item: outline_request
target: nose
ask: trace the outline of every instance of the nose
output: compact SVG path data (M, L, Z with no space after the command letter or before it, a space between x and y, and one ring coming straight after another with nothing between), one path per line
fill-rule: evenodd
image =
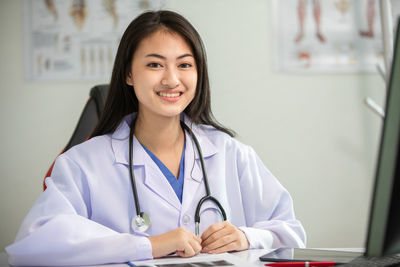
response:
M162 76L161 85L164 87L171 89L175 88L179 86L179 79L177 74L176 71L170 68L168 68L165 72L163 78Z

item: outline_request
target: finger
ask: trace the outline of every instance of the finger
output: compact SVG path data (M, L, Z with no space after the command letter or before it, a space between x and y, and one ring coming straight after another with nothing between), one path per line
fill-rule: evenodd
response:
M220 222L212 225L209 227L202 233L201 238L202 240L206 240L210 235L219 230L225 227L226 223L226 221L222 222Z
M227 226L211 234L207 239L203 240L202 244L203 248L214 242L219 239L225 236L230 235L234 233L234 228Z
M184 251L176 251L176 254L180 256L180 257L184 257Z
M195 239L200 245L202 243L202 239L199 237L193 234L193 239Z
M200 243L196 240L193 240L189 241L189 242L195 254L198 254L202 249L202 247Z
M185 248L183 252L183 256L181 257L191 257L195 255L195 251L194 250L190 244L191 243L187 243L185 246Z
M206 246L203 246L203 252L209 252L216 249L227 245L237 240L235 235L225 235L211 243Z
M214 233L201 243L201 244L203 248L208 246L213 243L219 239L220 239L227 235L231 234L231 232L227 229L224 228Z
M207 237L203 238L202 239L202 246L204 247L213 242L219 238L230 233L230 231L228 228L224 227L223 228L215 227L216 230L210 233Z
M238 250L235 248L237 247L236 242L233 242L229 243L221 247L214 249L208 252L211 254L216 254L232 251Z

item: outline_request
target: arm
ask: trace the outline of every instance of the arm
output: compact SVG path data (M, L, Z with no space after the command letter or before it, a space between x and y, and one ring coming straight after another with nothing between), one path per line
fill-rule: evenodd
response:
M266 168L253 150L249 147L245 146L238 150L237 164L239 176L240 188L244 214L246 219L246 226L237 227L226 221L224 222L211 225L202 235L202 240L203 252L215 253L219 253L227 251L237 251L252 248L305 247L305 234L300 222L295 219L292 202L290 195L270 172Z
M243 166L240 177L240 182L243 202L247 225L239 228L245 233L250 244L250 248L268 248L289 247L293 248L300 247L305 247L305 241L306 239L305 232L300 222L295 218L292 198L288 192L269 171L264 165L252 148L247 147L247 152L243 154L241 158L244 161L238 166Z
M9 262L13 265L80 265L119 262L152 258L152 248L149 239L144 236L133 235L128 233L119 233L94 221L90 220L90 191L83 174L78 165L62 154L57 160L53 170L52 178L46 180L47 189L38 199L24 220L21 226L15 242L6 248L9 258Z
M51 178L46 180L47 189L39 198L24 220L17 236L15 243L6 248L10 263L14 265L78 265L114 263L162 257L175 252L184 257L191 257L201 250L200 239L193 234L182 228L176 229L158 236L150 237L140 234L120 233L97 222L90 220L91 214L91 207L90 188L84 173L75 162L65 155L61 155L56 161Z

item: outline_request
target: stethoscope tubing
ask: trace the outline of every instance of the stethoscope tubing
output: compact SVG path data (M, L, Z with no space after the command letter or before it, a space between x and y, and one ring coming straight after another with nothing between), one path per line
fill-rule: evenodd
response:
M224 221L228 220L227 219L225 211L219 201L211 195L203 156L202 154L201 147L196 137L190 128L181 120L181 127L188 132L191 137L194 141L200 159L203 176L206 193L206 195L201 198L197 205L195 213L195 230L197 237L199 234L200 211L202 204L206 201L211 201L215 203L221 211ZM138 196L133 170L132 156L133 154L133 142L134 128L136 119L133 119L129 135L129 171L132 188L133 195L135 204L137 218L143 219L147 215L141 211ZM148 218L143 220L145 221L149 220ZM145 228L147 229L149 225ZM150 220L148 223L150 224Z
M135 205L136 211L137 216L141 216L141 212L136 185L133 172L132 156L133 152L133 143L134 127L136 119L135 118L132 122L132 123L129 136L129 169L130 177L132 188Z
M193 133L191 129L182 121L181 122L181 127L186 130L187 130L192 139L194 140L196 148L198 152L201 163L201 165L203 176L205 183L206 196L210 196L210 189L209 187L207 174L205 168L204 159L202 154L201 147L196 137Z

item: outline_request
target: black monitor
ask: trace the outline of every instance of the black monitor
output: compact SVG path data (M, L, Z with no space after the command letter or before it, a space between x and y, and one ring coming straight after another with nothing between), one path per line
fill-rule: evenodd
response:
M385 116L381 139L379 155L377 166L374 190L370 214L366 251L366 256L381 256L400 253L400 149L400 32L400 19L397 24L396 34L390 79L387 89Z

